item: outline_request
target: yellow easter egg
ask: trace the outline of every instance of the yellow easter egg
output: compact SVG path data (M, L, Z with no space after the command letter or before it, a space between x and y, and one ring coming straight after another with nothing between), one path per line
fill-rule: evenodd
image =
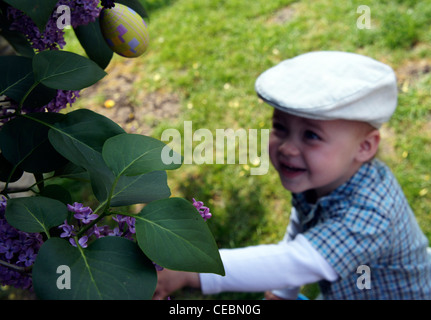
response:
M124 5L115 2L115 7L110 9L106 8L103 9L100 15L100 25L103 36L109 47L116 53L125 57L137 57L143 54L147 49L149 42L149 35L146 23L142 17L132 9Z

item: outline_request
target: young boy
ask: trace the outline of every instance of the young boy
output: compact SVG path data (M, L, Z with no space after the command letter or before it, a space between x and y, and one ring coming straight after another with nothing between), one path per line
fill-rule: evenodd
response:
M318 281L323 299L431 299L431 258L427 253L428 241L420 229L401 189L392 173L382 162L374 159L380 140L379 127L390 118L397 105L397 86L394 72L387 65L361 55L342 52L310 52L285 61L263 73L256 81L256 90L261 99L275 108L269 146L270 157L284 187L292 193L292 210L286 234L281 243L234 249L220 250L226 273L225 278L218 275L189 273L167 270L159 272L158 286L154 298L159 299L184 286L200 288L206 294L226 291L266 291L266 299L296 299L300 286Z

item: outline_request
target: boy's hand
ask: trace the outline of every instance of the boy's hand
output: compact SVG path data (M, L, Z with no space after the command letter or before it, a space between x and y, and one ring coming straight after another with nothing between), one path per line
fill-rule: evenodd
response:
M198 273L185 272L165 269L157 272L158 277L158 281L157 286L155 292L153 296L153 300L161 300L165 298L170 294L175 291L184 287L200 288L200 279Z

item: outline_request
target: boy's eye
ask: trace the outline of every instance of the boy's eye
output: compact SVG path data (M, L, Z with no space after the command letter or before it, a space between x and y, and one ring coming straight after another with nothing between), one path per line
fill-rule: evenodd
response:
M281 133L285 131L287 129L283 126L285 125L279 124L281 123L274 122L272 128L273 126L273 130L279 133Z
M314 131L306 130L304 134L304 136L306 139L315 140L321 140L320 135L319 137L316 133L312 132Z

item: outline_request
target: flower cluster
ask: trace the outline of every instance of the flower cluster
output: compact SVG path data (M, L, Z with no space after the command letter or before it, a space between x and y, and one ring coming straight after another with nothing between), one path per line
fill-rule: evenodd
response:
M201 201L196 201L193 197L193 204L198 211L201 215L205 222L206 221L213 216L212 215L209 211L209 208L203 205L205 204Z
M57 94L55 98L45 106L43 107L39 110L30 110L33 112L42 112L46 110L50 112L58 112L62 109L66 107L67 105L71 106L76 100L79 96L79 90L57 90ZM30 111L24 106L23 109L25 111Z
M78 240L79 247L86 248L91 237L96 239L107 236L114 236L123 237L132 240L135 233L135 218L121 215L116 215L113 219L119 225L111 229L108 225L100 226L94 223ZM67 207L70 212L74 213L73 217L76 219L76 224L71 224L66 220L59 227L63 231L60 235L61 238L67 238L72 245L76 247L77 245L75 238L77 236L79 229L100 217L96 213L95 215L90 207L85 207L80 203L76 202L72 205L68 204Z
M71 15L70 19L72 27L76 27L81 25L85 25L96 20L100 13L101 8L98 7L99 1L97 0L59 0L51 16L46 25L45 30L41 31L36 25L31 18L26 15L21 11L13 7L8 7L8 17L12 22L10 29L23 33L28 39L32 47L38 52L46 50L56 50L59 48L63 48L65 44L63 29L57 28L57 19L60 17L61 13L57 13L58 6L65 5L69 7Z
M38 252L43 242L42 236L38 233L27 233L16 229L8 224L4 216L6 205L6 199L2 197L0 200L0 259L3 263L0 264L0 285L9 285L17 288L30 289L32 286L32 279L27 268L32 266L36 258Z
M65 44L64 35L64 30L57 28L57 19L52 16L47 23L45 30L41 32L32 19L23 12L13 7L9 7L7 12L9 20L12 22L10 27L11 31L17 31L25 35L34 49L38 52L46 50L56 50L58 47L63 48Z
M10 29L13 31L18 31L26 36L31 46L38 52L46 50L54 50L63 49L66 43L64 39L64 30L57 27L57 21L62 13L57 13L57 8L61 5L69 6L71 15L70 19L72 27L76 28L78 26L87 24L96 20L100 13L99 0L59 0L51 16L46 25L45 30L41 31L36 25L31 18L19 10L11 6L7 9L8 17L11 21ZM22 110L25 112L41 112L45 111L54 112L58 112L69 105L72 105L79 96L79 91L69 90L57 90L57 94L55 98L45 106L38 109L30 107L23 106ZM0 105L0 117L12 112L18 108L17 102L11 101L6 106ZM107 5L111 5L109 0Z
M57 90L56 97L52 100L46 105L40 108L36 108L29 106L24 105L22 109L25 113L46 112L44 111L53 112L58 112L62 109L73 104L79 96L80 91L66 90ZM12 119L15 111L18 107L18 103L4 96L0 102L0 117L4 116L4 118L0 122L7 122L8 118L9 117L5 117L8 113Z

